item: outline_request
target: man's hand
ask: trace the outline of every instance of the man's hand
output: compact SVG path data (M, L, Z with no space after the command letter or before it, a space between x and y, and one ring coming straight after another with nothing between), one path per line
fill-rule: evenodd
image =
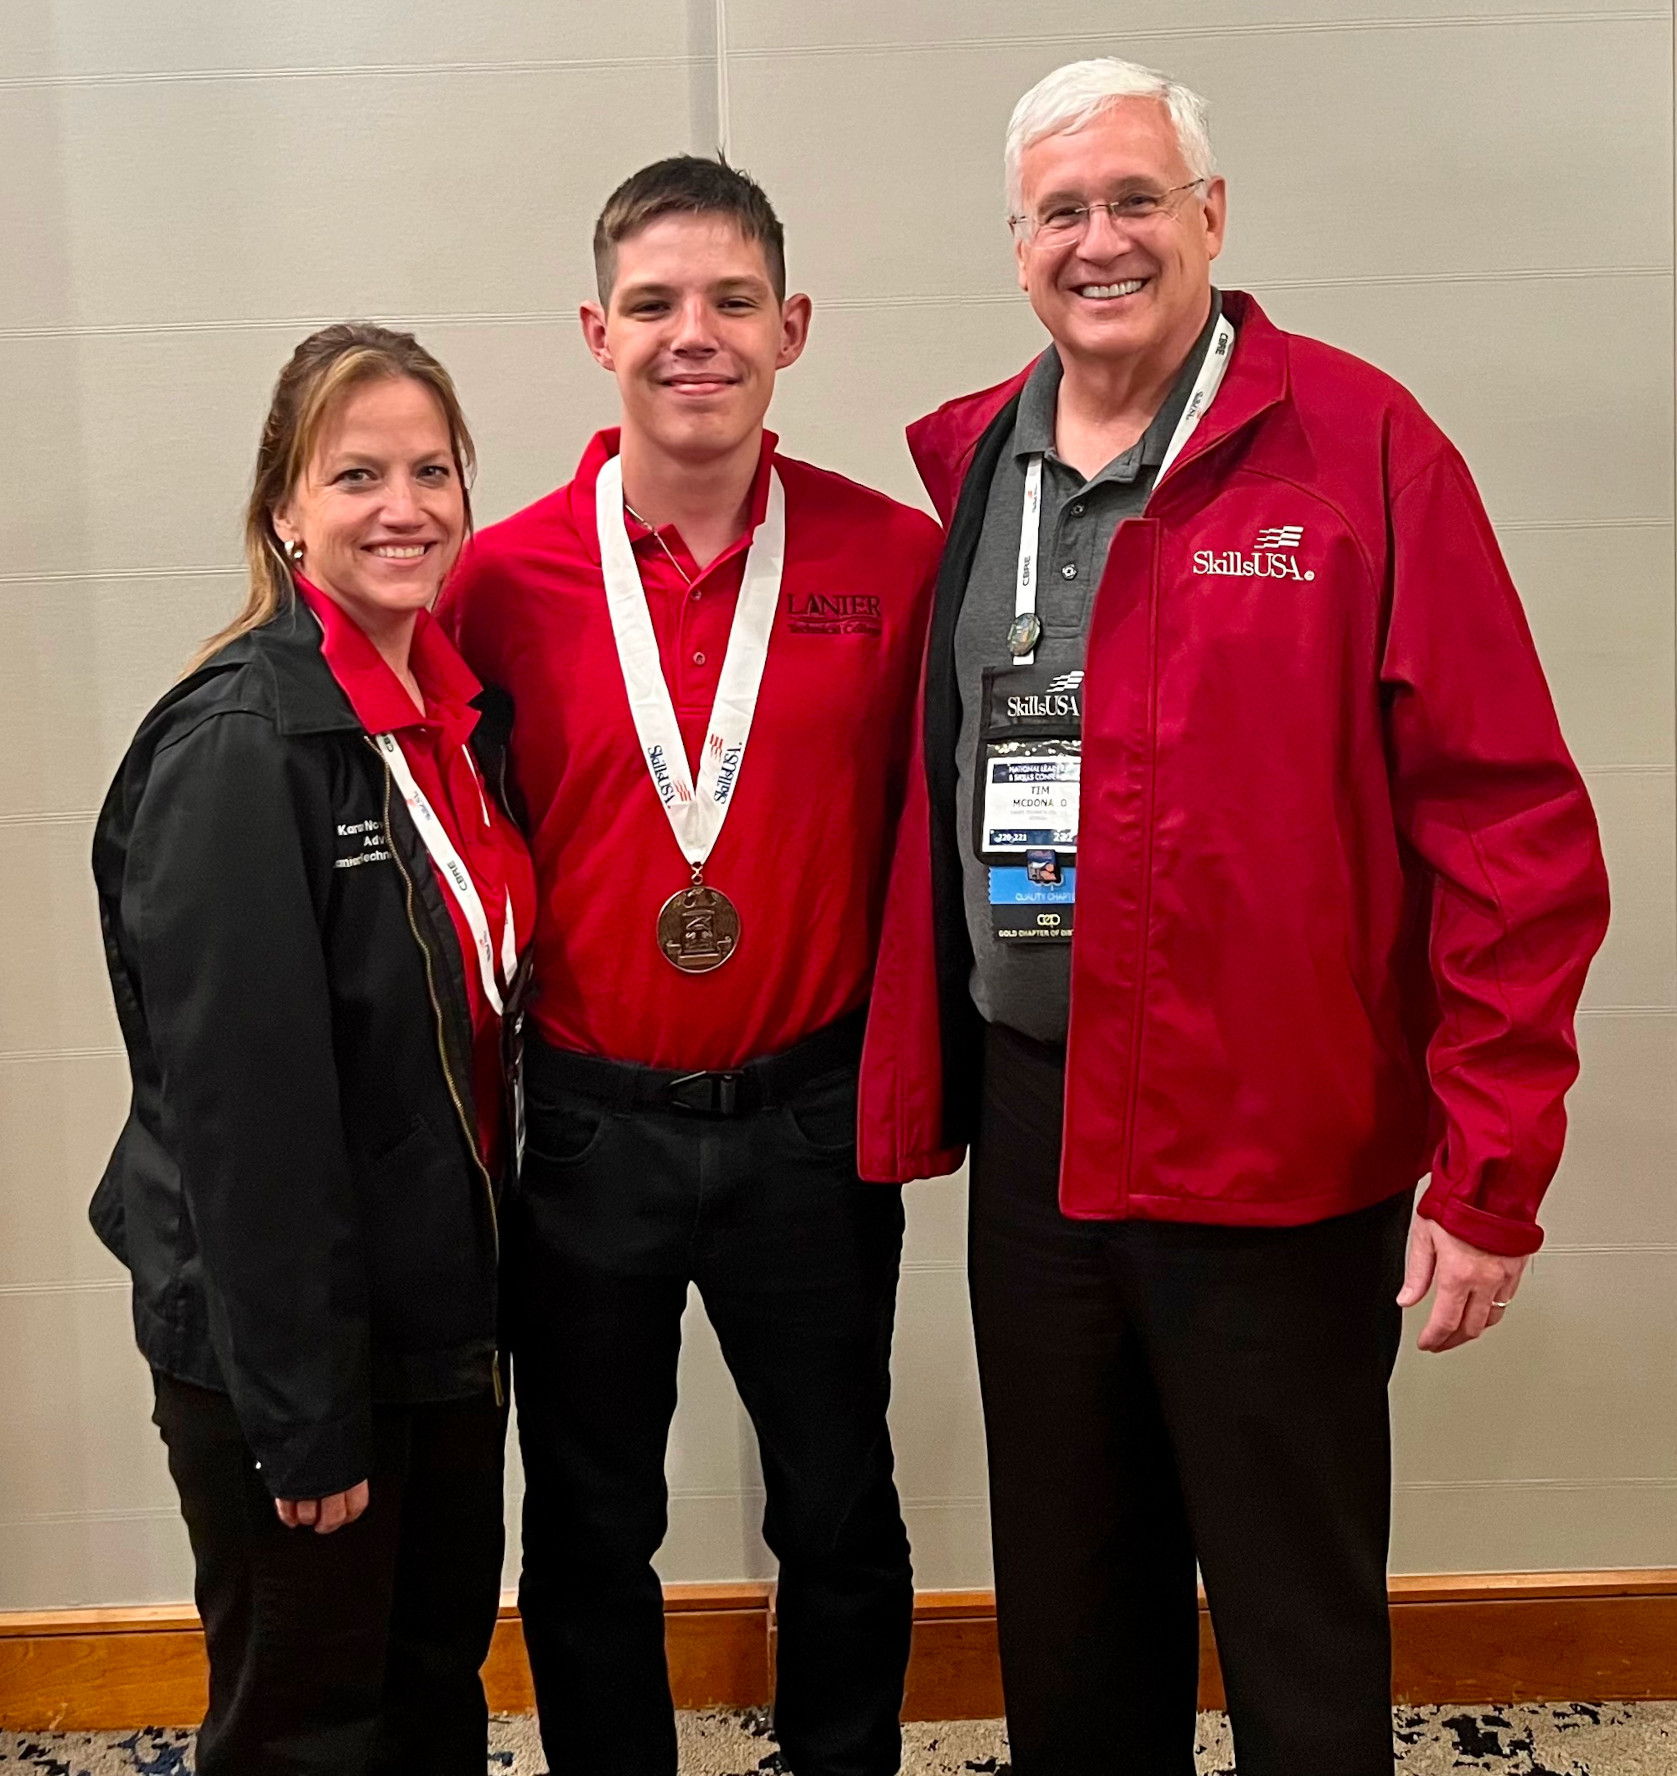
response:
M367 1508L370 1497L370 1483L364 1480L347 1490L315 1499L279 1499L274 1502L280 1520L287 1528L312 1527L317 1534L330 1534L360 1517Z
M1411 1231L1404 1284L1396 1299L1403 1309L1416 1305L1436 1283L1432 1312L1418 1340L1419 1349L1431 1352L1447 1351L1479 1337L1487 1327L1499 1323L1516 1293L1530 1257L1511 1257L1484 1251L1452 1235L1435 1221L1416 1215Z

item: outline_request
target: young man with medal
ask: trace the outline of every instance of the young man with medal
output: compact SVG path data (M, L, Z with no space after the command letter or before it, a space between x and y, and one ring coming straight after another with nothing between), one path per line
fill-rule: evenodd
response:
M1250 297L1211 287L1227 206L1195 94L1135 64L1096 60L1052 73L1014 111L1006 159L1019 278L1053 344L1007 384L951 403L910 430L911 448L948 529L927 657L922 768L903 821L862 1076L861 1174L895 1181L950 1171L971 1144L970 1284L987 1433L1002 1668L1015 1776L1114 1769L1192 1776L1198 1651L1196 1563L1216 1633L1241 1776L1389 1776L1392 1766L1386 1560L1390 1481L1387 1387L1406 1307L1436 1289L1421 1348L1450 1350L1500 1321L1541 1238L1534 1213L1557 1163L1576 1057L1571 1018L1608 909L1596 827L1494 537L1462 460L1408 393L1364 362L1274 327Z
M759 1439L766 1496L764 1535L779 1561L776 1723L785 1758L800 1776L893 1776L910 1624L911 1574L887 1431L888 1366L903 1223L900 1192L860 1183L855 1170L856 1072L897 817L908 783L917 678L940 536L926 516L779 453L763 425L776 374L804 349L810 301L786 294L781 224L758 186L723 163L684 156L642 169L611 196L595 232L599 296L581 315L590 350L619 383L622 425L593 438L571 483L477 538L452 586L443 616L478 672L513 695L513 775L527 812L539 882L522 1195L506 1235L515 1397L526 1480L520 1603L550 1766L675 1776L676 1746L655 1555L666 1531L665 1458L686 1292L696 1284Z

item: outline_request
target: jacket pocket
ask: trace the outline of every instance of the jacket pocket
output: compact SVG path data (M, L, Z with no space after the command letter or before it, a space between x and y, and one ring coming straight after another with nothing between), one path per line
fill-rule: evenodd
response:
M493 1337L495 1313L493 1240L477 1188L462 1161L458 1141L441 1142L426 1121L417 1121L406 1134L359 1173L369 1308L373 1341L405 1350L436 1350Z

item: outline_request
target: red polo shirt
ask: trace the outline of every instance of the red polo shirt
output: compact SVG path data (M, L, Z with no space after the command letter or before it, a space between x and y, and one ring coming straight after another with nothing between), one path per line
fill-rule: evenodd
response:
M411 642L409 664L427 705L423 714L369 638L331 598L300 579L298 591L323 628L322 655L368 733L393 732L413 775L473 878L498 952L509 893L519 951L527 949L537 907L534 874L523 837L482 784L468 745L480 715L471 704L483 688L429 613L420 612ZM473 1085L481 1149L492 1170L498 1165L502 1101L500 1019L484 993L475 942L465 915L446 883L440 885L460 946L474 1038Z
M740 777L704 879L732 899L742 919L738 949L720 969L699 976L679 973L656 946L658 910L691 876L640 753L605 598L594 512L596 476L619 442L615 429L595 436L571 483L478 536L462 558L438 611L477 674L514 698L513 769L527 808L539 888L532 1023L543 1040L563 1049L663 1067L720 1069L783 1050L862 1004L870 986L895 822L903 798L924 633L942 535L927 516L833 474L775 455L787 509L786 564L760 694ZM654 533L630 518L628 526L690 766L695 772L728 643L750 532L701 572L673 525ZM766 433L750 509L752 534L765 512L774 437Z

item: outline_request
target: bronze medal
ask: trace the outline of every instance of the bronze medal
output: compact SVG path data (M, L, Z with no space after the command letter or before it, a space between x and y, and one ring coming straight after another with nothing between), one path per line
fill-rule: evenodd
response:
M710 972L725 963L738 947L741 925L738 911L726 895L704 884L695 871L694 883L669 897L660 910L657 923L657 939L660 952L677 970L693 974Z

